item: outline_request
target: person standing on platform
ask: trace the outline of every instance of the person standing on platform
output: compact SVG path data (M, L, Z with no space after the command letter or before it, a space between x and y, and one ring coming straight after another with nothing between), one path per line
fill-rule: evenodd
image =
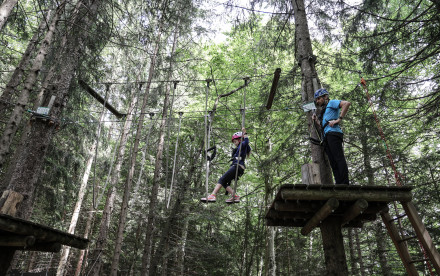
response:
M312 119L316 121L321 127L323 135L323 143L325 151L329 159L336 184L344 184L349 185L348 167L346 161L343 149L343 133L340 124L347 113L351 103L347 101L339 100L334 99L330 101L328 90L321 88L314 93L314 101L317 106L321 107L321 111L319 115L313 114Z

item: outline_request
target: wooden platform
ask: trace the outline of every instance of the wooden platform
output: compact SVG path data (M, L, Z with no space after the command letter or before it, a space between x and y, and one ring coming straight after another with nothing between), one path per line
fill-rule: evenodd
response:
M61 245L71 246L80 249L84 249L87 247L89 240L45 226L7 215L0 214L0 249L6 247L18 250L30 250L50 252L57 252L61 249Z
M314 185L299 184L295 185L285 185L281 186L271 206L266 215L266 221L268 226L303 227L302 234L307 234L323 220L328 217L336 218L340 219L342 227L362 227L364 222L376 220L377 214L393 201L409 202L412 198L411 191L412 187L406 186L402 187L388 186L367 186L345 185Z

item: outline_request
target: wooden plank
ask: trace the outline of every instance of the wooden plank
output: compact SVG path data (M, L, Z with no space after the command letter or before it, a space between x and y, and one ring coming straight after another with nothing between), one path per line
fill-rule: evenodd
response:
M36 243L42 242L47 243L54 243L54 242L73 247L81 249L86 249L89 241L80 237L54 229L52 229L46 226L40 225L13 217L4 215L0 215L0 230L1 230L19 235L29 236L30 235L34 236L37 240Z
M320 184L320 177L319 164L315 163L307 163L309 164L305 164L301 167L302 183L305 184Z
M417 276L418 274L417 270L416 270L414 265L411 262L411 257L409 254L408 248L405 242L400 242L401 238L399 234L399 232L395 224L391 223L392 219L388 212L380 212L381 216L390 236L403 263L408 274L408 275L413 276Z
M276 68L275 73L274 71L274 76L270 92L267 103L266 108L267 110L271 109L271 108L276 91L278 84L280 78L281 68Z
M368 202L367 201L363 199L359 199L352 205L349 208L344 214L342 220L342 225L346 224L347 223L359 215L365 210L366 210L368 206Z
M26 247L34 245L36 240L34 236L25 236L15 235L11 234L13 235L0 235L0 247Z
M316 226L320 224L320 222L324 220L339 206L339 202L338 200L334 198L330 198L321 208L306 224L301 230L301 234L304 235L308 235Z
M37 243L33 245L26 247L9 247L12 248L15 250L30 251L49 252L57 253L58 252L61 250L62 246L60 243Z
M315 203L296 201L288 201L284 202L276 201L274 203L274 209L277 211L299 212L313 212L313 213L319 210L319 204Z
M400 201L407 202L412 200L412 196L410 191L389 191L387 190L383 191L361 190L363 189L355 190L324 189L319 190L313 189L303 190L305 189L284 189L280 191L282 199L287 200L327 200L333 198L343 201L354 201L360 199L364 199L367 201L378 201L383 202Z
M418 214L417 210L412 202L401 202L401 206L402 205L420 241L425 249L425 251L432 263L435 268L438 275L440 275L440 255L435 246L430 235L424 225L422 220Z

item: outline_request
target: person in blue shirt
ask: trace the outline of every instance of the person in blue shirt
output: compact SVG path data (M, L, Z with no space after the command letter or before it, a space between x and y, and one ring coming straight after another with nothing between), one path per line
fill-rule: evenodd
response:
M238 164L238 169L237 180L243 175L245 168L245 161L246 157L250 154L251 149L249 145L249 139L246 133L245 128L242 128L242 132L237 132L232 135L232 143L237 147L232 151L231 165L227 172L222 175L218 181L211 195L206 198L202 198L201 201L206 202L216 202L216 195L223 186L229 194L234 195L234 190L230 186L231 182L235 179ZM231 195L231 197L225 201L228 203L236 203L240 202L240 197L236 193L233 199Z
M343 147L343 133L341 129L340 124L347 112L351 103L347 101L339 100L330 100L328 90L321 88L314 93L315 104L321 108L321 113L317 116L313 114L312 119L316 121L321 127L323 134L323 142L325 151L329 159L336 184L349 184L348 168L344 154Z

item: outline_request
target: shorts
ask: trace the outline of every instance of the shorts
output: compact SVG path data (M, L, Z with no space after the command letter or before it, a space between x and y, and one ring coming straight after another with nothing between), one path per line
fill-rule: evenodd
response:
M227 172L226 171L218 181L218 184L220 184L226 189L231 183L235 178L237 168L235 164L230 167ZM243 175L244 171L244 169L240 166L239 165L238 170L237 180Z

